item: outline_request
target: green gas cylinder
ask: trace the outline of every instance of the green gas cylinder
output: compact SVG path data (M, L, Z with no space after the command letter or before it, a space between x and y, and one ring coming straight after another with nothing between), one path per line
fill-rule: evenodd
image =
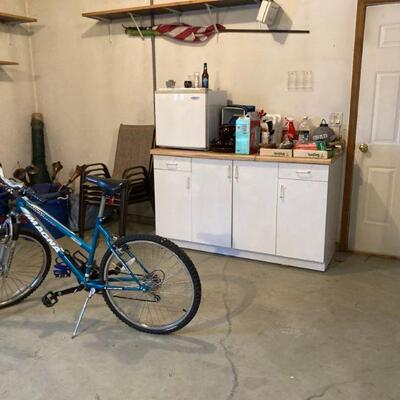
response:
M45 153L44 134L44 128L43 115L40 113L33 113L32 116L31 126L32 128L32 164L39 168L39 172L35 175L31 176L31 184L46 183L50 183L50 178L46 163Z

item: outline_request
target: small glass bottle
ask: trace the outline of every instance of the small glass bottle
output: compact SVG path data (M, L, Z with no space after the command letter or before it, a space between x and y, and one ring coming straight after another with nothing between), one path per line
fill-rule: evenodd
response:
M194 87L196 88L200 88L200 74L199 72L195 72L194 77Z

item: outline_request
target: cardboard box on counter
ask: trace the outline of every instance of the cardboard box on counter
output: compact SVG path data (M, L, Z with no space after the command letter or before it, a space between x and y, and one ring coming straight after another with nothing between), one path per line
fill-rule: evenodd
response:
M260 156L275 157L280 157L284 158L289 157L293 157L293 150L291 149L287 149L269 148L260 148Z
M298 150L294 150L293 153L293 157L298 158L305 158L322 159L326 159L333 158L335 154L335 150L304 150L300 149Z

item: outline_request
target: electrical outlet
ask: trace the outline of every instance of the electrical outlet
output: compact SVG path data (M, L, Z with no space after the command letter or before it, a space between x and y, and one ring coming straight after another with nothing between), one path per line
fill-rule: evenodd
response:
M329 119L329 125L332 126L341 127L343 124L343 112L334 112L330 114Z

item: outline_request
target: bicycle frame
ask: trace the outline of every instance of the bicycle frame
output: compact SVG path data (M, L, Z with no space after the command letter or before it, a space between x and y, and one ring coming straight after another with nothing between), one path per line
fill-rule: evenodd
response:
M142 291L146 292L150 289L145 285L141 284L137 276L133 273L131 269L118 253L116 248L113 243L114 239L110 232L103 226L103 212L105 204L105 197L103 197L100 205L100 209L92 235L91 242L87 243L77 235L62 224L40 207L29 200L25 195L17 199L16 206L17 213L25 215L32 225L46 241L56 253L70 269L75 276L79 283L90 289L101 290ZM128 287L113 285L106 285L96 280L91 280L90 275L93 265L100 235L104 237L107 246L122 265L129 271L130 277L114 279L109 282L135 282L138 287ZM69 253L67 253L46 228L37 216L44 220L77 244L88 254L88 259L84 272L79 269L73 262ZM144 265L136 258L134 254L128 253L132 258L133 256L145 273L149 273Z

